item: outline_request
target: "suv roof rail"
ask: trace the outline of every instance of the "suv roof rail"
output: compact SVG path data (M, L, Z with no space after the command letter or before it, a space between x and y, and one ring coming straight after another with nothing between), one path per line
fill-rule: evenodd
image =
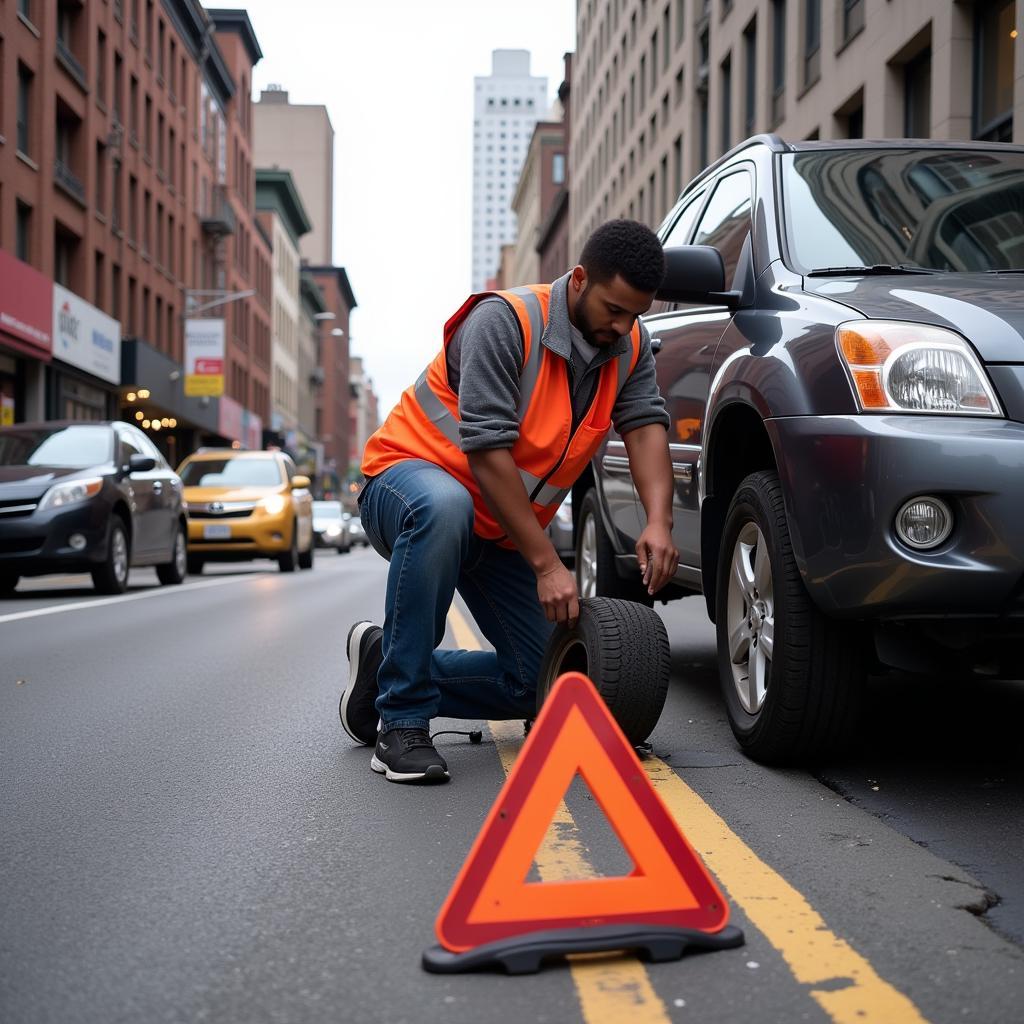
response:
M742 151L757 145L766 146L772 153L790 152L793 147L778 135L773 133L766 133L753 136L736 145L692 178L682 189L680 195L706 177L715 173L720 166Z

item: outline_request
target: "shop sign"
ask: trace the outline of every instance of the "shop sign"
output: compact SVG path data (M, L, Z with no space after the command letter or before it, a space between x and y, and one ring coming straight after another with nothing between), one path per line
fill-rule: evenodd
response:
M52 316L54 345L53 355L64 362L75 366L114 384L120 384L121 332L120 323L60 285L53 284Z
M225 329L225 320L220 318L185 319L185 395L191 397L211 396L218 397L224 395Z
M52 351L53 282L27 264L8 253L0 251L0 332L27 344L33 353L49 357Z

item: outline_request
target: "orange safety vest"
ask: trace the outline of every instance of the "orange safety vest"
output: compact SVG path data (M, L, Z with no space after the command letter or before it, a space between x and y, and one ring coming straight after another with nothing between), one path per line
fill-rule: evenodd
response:
M472 295L444 327L444 346L413 386L404 391L398 404L365 445L361 469L366 478L375 476L401 461L418 458L438 465L462 483L472 495L475 512L474 530L479 536L511 546L484 501L465 454L460 450L458 397L448 385L446 351L456 331L479 301L492 295L502 298L517 315L523 340L523 363L520 375L519 434L510 451L540 525L546 526L607 435L616 398L640 355L640 323L635 323L630 335L631 345L622 355L603 364L594 397L575 433L570 436L573 417L566 361L540 343L548 320L551 285L535 285Z

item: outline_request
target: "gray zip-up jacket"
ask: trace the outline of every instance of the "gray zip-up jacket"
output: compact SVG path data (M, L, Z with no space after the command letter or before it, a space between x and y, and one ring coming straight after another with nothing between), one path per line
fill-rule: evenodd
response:
M523 342L518 319L507 303L499 298L483 300L473 308L450 342L446 355L449 384L459 397L460 445L463 452L512 447L519 435L518 407L520 374L523 360ZM540 343L568 362L575 429L592 400L598 381L600 366L627 350L630 344L628 336L603 349L586 365L573 339L578 333L569 320L567 300L568 273L553 283L547 324ZM612 412L613 427L620 435L652 423L661 423L667 430L670 421L657 385L654 359L647 331L641 324L641 343L638 361L622 387Z

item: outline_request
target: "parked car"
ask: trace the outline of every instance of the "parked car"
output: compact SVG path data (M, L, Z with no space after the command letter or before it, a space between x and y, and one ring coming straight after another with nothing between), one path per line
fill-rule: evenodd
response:
M234 561L267 558L275 560L283 573L314 567L313 501L308 477L298 474L293 460L281 451L245 451L229 449L203 449L185 459L179 467L189 516L188 571L199 574L207 561Z
M316 547L332 548L339 554L346 553L351 549L352 541L349 526L350 514L343 511L341 503L337 501L313 501L313 528Z
M719 673L732 730L747 753L768 762L802 761L831 750L854 731L863 679L868 668L1022 675L1019 651L1024 634L1024 531L1020 528L1024 481L1024 147L986 143L835 141L791 144L763 135L735 148L689 184L660 230L669 269L657 302L645 318L671 420L670 445L675 484L673 535L681 556L669 598L702 592L717 630ZM645 522L620 437L611 437L573 493L580 591L644 600L633 544Z
M369 546L369 541L367 537L358 514L352 514L349 520L348 525L352 545L358 544L362 546Z
M126 590L130 566L153 565L162 584L180 584L186 575L186 516L183 506L181 480L142 431L124 422L48 421L0 427L0 593L12 593L21 577L61 573L90 572L97 591L113 595Z
M575 546L573 529L572 497L570 493L564 500L546 529L548 535L557 553L565 564L570 568L574 565L575 553Z

